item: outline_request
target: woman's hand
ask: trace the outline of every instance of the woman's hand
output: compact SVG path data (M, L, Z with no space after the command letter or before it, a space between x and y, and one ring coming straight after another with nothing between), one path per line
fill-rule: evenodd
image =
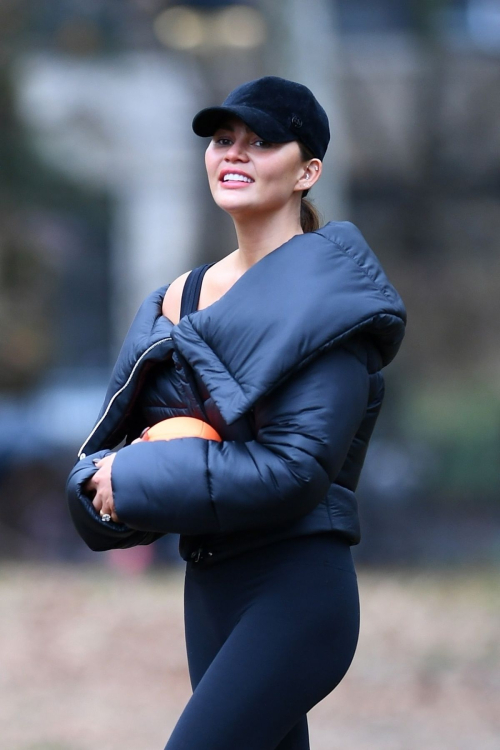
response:
M94 507L101 515L109 514L112 520L119 523L120 522L115 510L114 503L111 480L111 467L117 453L112 453L95 462L99 470L83 485L83 491L89 495L95 494L92 501Z

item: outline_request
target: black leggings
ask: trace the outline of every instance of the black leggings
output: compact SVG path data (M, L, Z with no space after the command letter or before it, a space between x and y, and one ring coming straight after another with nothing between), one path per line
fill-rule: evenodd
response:
M357 581L349 546L331 533L280 541L204 568L192 562L187 564L185 586L185 619L187 654L193 693L164 750L310 750L306 713L334 689L346 673L356 649L359 627L359 607Z

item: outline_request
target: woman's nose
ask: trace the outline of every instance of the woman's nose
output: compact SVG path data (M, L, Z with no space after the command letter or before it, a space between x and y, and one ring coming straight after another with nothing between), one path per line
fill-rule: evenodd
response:
M238 141L234 141L228 149L226 153L226 158L230 160L237 159L241 159L246 160L247 154L244 144Z

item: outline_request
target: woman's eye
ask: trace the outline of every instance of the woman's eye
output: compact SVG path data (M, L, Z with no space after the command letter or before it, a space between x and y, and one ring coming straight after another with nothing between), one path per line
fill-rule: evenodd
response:
M226 137L221 137L223 136L213 139L216 144L224 146L231 145L233 139ZM271 142L262 139L258 139L251 145L256 145L260 148L268 148L272 146Z

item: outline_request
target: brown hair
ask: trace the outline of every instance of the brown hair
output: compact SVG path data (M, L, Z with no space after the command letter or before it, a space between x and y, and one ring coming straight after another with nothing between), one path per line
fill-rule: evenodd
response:
M301 227L304 233L316 231L322 224L322 220L320 214L310 200L306 200L309 189L302 191L300 210L300 219ZM305 161L314 158L313 154L305 145L298 141L299 146L302 159Z

